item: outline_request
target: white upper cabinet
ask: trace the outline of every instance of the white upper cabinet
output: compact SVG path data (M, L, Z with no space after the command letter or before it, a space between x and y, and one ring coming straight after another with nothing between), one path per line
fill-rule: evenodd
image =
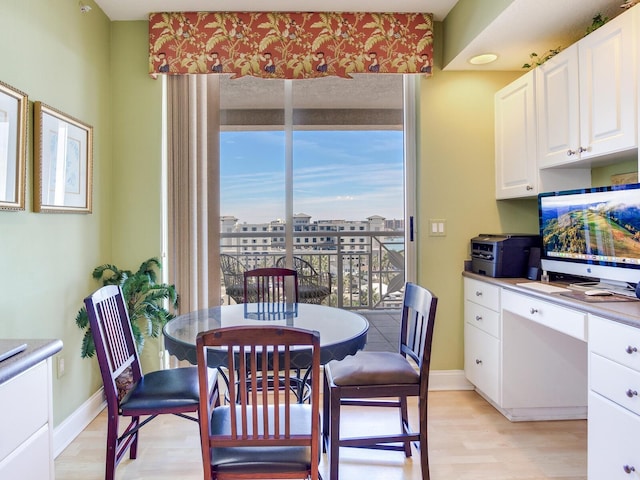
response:
M574 44L546 62L535 70L537 88L536 95L538 119L538 166L541 168L575 162L580 143L579 92L578 67L578 45Z
M582 149L581 158L590 158L627 150L637 147L636 85L635 75L637 39L635 31L634 16L638 13L636 7L633 11L620 15L579 42L580 122L580 144L577 148Z
M629 150L637 147L636 97L635 88L635 43L634 20L632 14L622 14L551 59L536 69L536 98L538 117L538 167L543 168L567 165Z
M495 97L495 129L496 181L496 195L497 199L529 196L537 194L536 139L535 84L534 70L516 80L498 92Z
M625 12L496 93L495 108L496 199L528 197L547 191L591 187L591 167L609 163L637 154L640 123L638 108L640 69L640 5Z

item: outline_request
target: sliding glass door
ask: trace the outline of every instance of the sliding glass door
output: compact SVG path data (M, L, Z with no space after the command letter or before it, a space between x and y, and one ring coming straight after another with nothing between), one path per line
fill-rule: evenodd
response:
M220 157L221 255L233 258L237 269L276 265L305 268L331 289L331 294L322 299L322 303L349 308L390 308L399 306L405 277L406 250L405 231L407 213L405 206L405 142L403 96L403 78L399 75L361 75L354 79L326 78L302 81L222 78L220 88L221 110ZM226 294L225 301L234 301Z

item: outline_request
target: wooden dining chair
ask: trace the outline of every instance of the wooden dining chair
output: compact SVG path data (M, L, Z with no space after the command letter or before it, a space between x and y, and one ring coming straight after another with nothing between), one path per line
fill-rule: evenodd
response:
M411 444L416 441L420 452L423 480L429 480L429 470L427 436L427 399L431 348L436 311L437 299L429 290L412 283L406 283L403 303L399 347L398 352L361 351L342 360L326 363L324 371L325 379L323 395L323 446L329 457L330 480L338 480L339 447L354 447L404 451L406 457L411 456ZM393 407L400 410L400 433L373 435L365 433L361 436L348 438L340 437L340 415L342 405L369 407ZM412 430L409 424L407 397L418 397L419 431Z
M298 302L298 276L296 270L276 267L262 268L250 270L244 272L244 303L294 304Z
M318 332L289 327L266 325L261 327L245 326L222 328L199 333L196 342L200 389L200 426L204 480L217 479L319 479L319 388L320 340ZM301 348L310 361L312 387L310 404L299 404L291 392L288 378L292 371L292 355L300 353ZM221 404L220 382L208 380L207 353L209 348L226 349L226 364L230 377L228 385L231 398L239 398L238 403ZM270 390L266 384L270 374L285 379L285 389ZM251 385L237 379L251 378ZM260 388L258 382L265 382Z
M134 339L127 309L120 286L116 285L108 285L101 288L84 300L104 386L104 392L107 403L107 428L105 480L113 480L116 467L128 450L131 459L136 459L139 429L159 414L174 414L190 420L198 421L197 415L191 416L187 413L197 413L199 404L198 372L196 367L192 367L155 371L143 375ZM115 380L129 369L133 382L130 389L120 400ZM120 417L129 417L128 422L121 434L119 424ZM141 422L143 416L148 417Z

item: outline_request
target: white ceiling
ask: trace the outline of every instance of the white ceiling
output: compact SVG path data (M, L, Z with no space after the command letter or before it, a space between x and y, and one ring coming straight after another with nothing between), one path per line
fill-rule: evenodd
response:
M446 70L521 70L522 65L529 60L529 54L534 51L540 55L551 49L559 47L565 48L574 43L585 35L587 27L591 25L593 17L600 12L611 19L624 11L620 6L624 0L515 0L482 32L478 35L450 62L446 66ZM469 58L481 53L496 53L499 59L491 65L476 67L468 63Z
M485 30L481 32L450 62L445 66L445 70L519 70L528 59L531 52L542 53L557 46L566 47L582 37L596 14L601 13L612 18L623 11L620 7L624 0L514 0ZM433 12L435 21L443 21L458 0L397 0L391 3L387 0L306 0L302 9L301 3L293 0L269 0L267 9L264 3L252 0L143 0L94 0L111 20L146 20L149 13L167 11L207 11L211 10L224 11L364 11ZM475 66L468 63L468 59L477 54L490 52L498 54L498 61L484 66Z
M433 13L435 20L442 21L458 0L397 0L391 3L387 0L307 0L303 2L292 0L271 0L265 3L254 0L220 0L216 1L208 0L94 0L111 20L140 20L148 18L148 14L152 12L191 11L314 11L358 12L362 11L377 12L426 12Z

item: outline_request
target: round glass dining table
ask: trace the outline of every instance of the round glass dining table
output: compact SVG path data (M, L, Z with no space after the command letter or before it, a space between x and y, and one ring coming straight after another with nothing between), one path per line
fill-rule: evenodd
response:
M318 331L320 335L321 363L324 364L334 359L340 360L364 348L366 342L369 323L363 316L355 312L333 307L303 303L283 305L279 304L251 303L213 307L180 315L167 322L163 329L165 349L179 360L186 360L196 365L196 337L198 333L223 327L244 325L253 326L264 326L269 325L288 326ZM218 367L224 363L225 352L221 351L219 355L210 351L208 361L210 367ZM309 357L303 351L297 358L292 356L292 366L302 368L309 366Z

